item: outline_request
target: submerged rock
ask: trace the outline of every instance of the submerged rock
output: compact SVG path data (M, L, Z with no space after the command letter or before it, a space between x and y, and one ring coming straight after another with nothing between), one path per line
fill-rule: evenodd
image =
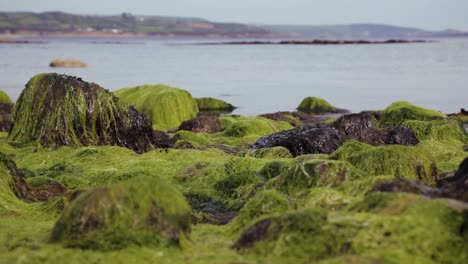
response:
M176 128L184 121L189 120L196 117L199 110L196 102L188 91L163 85L144 85L131 88L126 88L116 91L114 94L127 104L132 105L137 109L145 114L152 120L154 129L161 130L168 130Z
M11 113L14 105L10 103L0 103L0 132L6 132L10 129L11 123Z
M233 111L236 107L233 106L233 105L222 100L210 97L206 97L202 98L195 98L196 104L197 102L198 107L201 112L225 112L229 113Z
M150 120L144 115L132 107L127 107L121 104L118 98L97 84L85 82L79 78L51 73L53 74L41 74L34 77L30 80L21 94L13 110L12 117L13 124L9 132L8 140L23 143L37 142L46 147L102 145L115 145L129 148L137 152L144 152L153 149L158 145L154 138Z
M182 123L179 127L178 130L185 130L197 133L216 133L221 131L222 130L220 121L219 116L212 114L202 114L197 117L183 122Z
M289 130L276 133L265 136L256 141L251 147L255 149L280 146L287 148L293 156L298 156L306 154L316 154L321 153L330 154L340 147L344 141L342 137L337 130L327 126L303 126L305 127L300 127Z
M349 112L346 110L337 108L332 105L323 99L315 97L308 97L303 99L303 100L297 108L297 110L302 111L308 113L318 114L331 113L344 113Z
M78 247L88 249L110 250L123 248L133 245L141 246L178 244L181 238L189 234L191 230L191 210L184 198L175 187L160 179L148 178L139 178L129 182L117 185L92 189L79 194L64 210L52 231L51 242L61 242L70 247Z
M65 59L57 59L50 62L49 66L55 68L83 68L87 67L87 64L79 60Z

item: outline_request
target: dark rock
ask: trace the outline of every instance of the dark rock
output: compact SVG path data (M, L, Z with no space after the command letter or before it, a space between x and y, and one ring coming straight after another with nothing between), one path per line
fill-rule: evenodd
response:
M403 192L419 194L434 198L442 196L442 192L436 188L430 187L417 180L413 180L402 178L398 178L393 180L377 184L372 190L374 192L378 191L383 192L391 192L398 193Z
M316 154L321 153L330 154L341 146L344 142L342 137L338 132L338 131L330 127L323 125L317 126L309 126L299 127L291 130L283 131L262 137L251 146L252 148L256 149L270 147L282 146L288 149L294 157L306 154Z
M468 203L468 158L466 158L460 165L457 171L453 177L449 177L442 179L437 182L437 186L444 194L444 196L463 201Z
M222 130L221 125L221 123L218 115L210 114L201 114L195 118L185 121L179 126L179 130L185 130L197 133L216 133L221 131Z
M11 123L11 113L13 106L13 104L7 103L4 103L0 104L0 132L6 132L10 129Z
M220 225L228 224L237 214L236 212L228 209L223 202L214 199L210 197L203 194L195 193L188 193L183 196L185 196L189 204L195 212L201 213L201 219L194 218L192 222L197 223Z
M396 144L409 146L413 146L418 144L419 142L411 128L405 127L395 127L386 133L384 139L385 144Z
M36 142L46 147L74 146L78 147L92 145L115 145L129 148L139 153L151 150L160 146L154 137L151 121L143 114L132 107L127 107L120 103L118 98L108 91L96 84L86 82L78 78L65 75L53 74L41 74L32 78L21 94L13 110L12 116L13 124L10 129L8 139L20 143Z
M245 249L249 249L253 247L257 242L267 239L269 233L271 233L270 226L272 223L273 219L267 218L256 223L245 231L238 240L232 247L237 250Z
M175 143L168 133L164 132L165 131L154 130L153 133L154 140L159 148L171 148L173 147Z

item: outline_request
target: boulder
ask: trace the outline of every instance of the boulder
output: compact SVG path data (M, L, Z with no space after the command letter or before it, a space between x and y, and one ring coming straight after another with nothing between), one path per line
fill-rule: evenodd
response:
M144 85L131 88L126 88L116 91L115 95L121 99L125 103L131 105L148 116L152 120L154 129L161 130L170 130L179 127L183 121L189 120L196 117L199 110L196 102L188 91L163 85Z
M127 107L120 103L118 98L97 84L86 82L79 78L51 73L53 74L39 74L30 80L21 94L12 112L12 125L9 131L8 140L20 143L29 143L36 142L46 147L72 146L77 147L92 145L112 145L126 147L140 153L151 150L158 146L153 136L151 121L143 114L132 107Z
M404 121L411 120L415 120L428 121L438 119L442 119L448 117L442 113L437 111L424 108L417 106L405 101L400 101L392 104L383 111L381 116L380 123L388 125L395 125L393 126L401 125Z
M132 181L116 185L91 189L79 194L63 211L52 231L51 242L60 242L69 247L77 247L87 249L114 250L134 245L140 246L159 245L178 245L182 237L189 235L191 228L191 209L180 192L173 186L158 178L141 177Z
M233 111L236 107L233 106L233 105L222 100L210 97L206 97L202 98L195 98L196 104L197 102L198 107L201 112L225 112L229 113Z
M55 68L83 68L87 67L87 64L79 60L67 59L57 59L50 62L49 66Z
M332 105L323 99L315 97L307 97L306 99L305 97L297 108L297 110L302 111L308 113L316 114L333 113L344 113L349 112L346 110L337 108Z
M185 121L179 126L178 130L185 130L197 133L216 133L221 131L221 123L219 117L219 116L211 114L201 114L195 118Z
M340 147L344 141L342 137L336 129L323 125L318 126L309 126L299 127L289 130L283 131L265 136L256 141L250 148L256 149L280 146L287 148L294 157L306 154L320 154L318 153L330 154Z

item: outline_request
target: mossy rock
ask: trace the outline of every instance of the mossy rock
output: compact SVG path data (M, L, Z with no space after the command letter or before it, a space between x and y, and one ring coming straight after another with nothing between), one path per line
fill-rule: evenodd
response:
M114 145L126 147L138 152L144 152L156 148L150 120L144 115L133 108L122 105L117 97L97 84L85 82L79 78L51 73L52 74L39 74L32 78L27 84L14 107L12 114L12 125L7 139L19 143L37 143L43 146L55 148L62 146L69 146L78 147L92 145Z
M246 154L247 157L264 158L270 159L285 158L293 158L292 154L291 154L287 148L280 146L276 147L267 148L259 149L249 149Z
M413 179L419 179L423 181L427 184L434 184L437 178L438 171L435 161L427 154L414 147L410 147L395 145L388 146L383 146L357 152L349 156L347 160L357 168L370 175L393 175L397 177L401 177Z
M308 98L304 98L297 108L297 110L302 111L308 113L316 114L331 113L343 113L347 112L346 110L337 108L325 100L321 98L313 97L306 97Z
M412 120L408 120L402 123L402 126L408 127L412 129L419 141L428 140L432 140L442 142L455 142L455 143L459 142L464 143L468 142L468 134L461 123L456 120L451 119L447 120L438 120L428 121Z
M11 104L12 102L12 101L8 94L2 90L0 90L0 104Z
M201 112L232 112L235 108L233 105L222 100L210 97L205 97L203 98L195 98L198 107Z
M265 182L266 181L267 181L283 174L288 173L288 171L292 168L293 168L296 163L294 160L274 160L264 165L262 169L260 170L259 174Z
M135 87L122 89L115 92L115 95L120 98L123 102L133 106L147 115L152 120L154 129L161 130L169 130L179 127L182 122L196 117L199 110L196 102L188 91L163 85L143 85Z
M400 101L394 103L389 106L382 112L380 122L386 125L401 125L404 121L411 120L429 121L436 119L448 118L445 114L437 111L424 108L417 106L405 101Z
M88 249L110 250L123 248L133 245L141 246L158 245L178 245L181 239L189 235L191 228L191 210L184 198L175 187L159 179L147 177L141 177L126 183L92 189L81 194L66 207L53 229L51 236L51 242L60 242L69 247L77 247Z
M243 137L249 135L253 135L262 136L293 128L289 123L281 121L276 121L265 118L259 117L254 117L250 118L243 118L234 122L226 128L224 132L223 131L224 136L233 137Z
M345 142L342 146L330 155L330 159L337 159L346 160L353 154L363 151L373 149L374 147L368 144L355 140L350 140Z

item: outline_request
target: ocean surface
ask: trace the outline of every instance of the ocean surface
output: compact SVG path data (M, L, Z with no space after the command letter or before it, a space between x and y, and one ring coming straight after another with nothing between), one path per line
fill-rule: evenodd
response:
M84 80L94 82L112 91L122 88L145 84L165 84L185 89L191 92L194 97L212 96L225 100L239 107L234 114L253 115L272 112L294 110L305 96L314 96L324 98L336 106L354 111L382 109L395 101L403 100L448 113L458 112L462 107L468 108L468 39L438 40L432 43L381 45L301 46L284 46L238 45L226 46L190 45L198 40L115 39L111 40L95 39L48 39L44 44L0 44L0 87L16 100L29 79L37 73L56 72L82 77ZM87 63L89 67L81 69L48 68L49 61L59 58L79 59ZM125 43L111 43L117 41Z

